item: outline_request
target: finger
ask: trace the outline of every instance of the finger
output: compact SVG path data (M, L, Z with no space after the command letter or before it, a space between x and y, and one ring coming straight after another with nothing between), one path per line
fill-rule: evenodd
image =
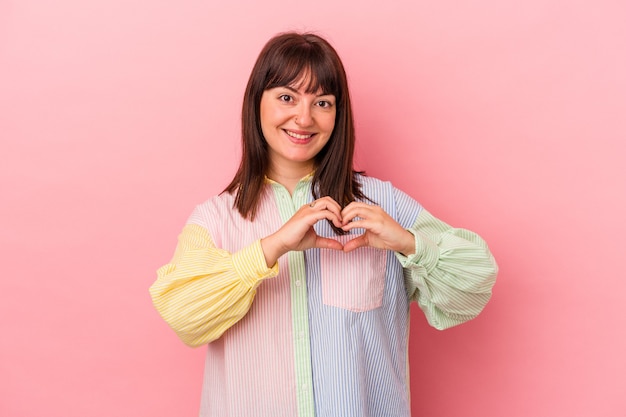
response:
M341 210L341 206L332 198L327 196L319 199L314 202L315 204L311 206L316 209L323 210L327 210L333 212L340 220L342 219Z
M315 244L315 247L325 249L330 249L342 251L344 247L343 246L339 241L333 239L317 236Z
M350 240L344 244L343 249L344 252L349 252L354 250L360 247L363 247L368 246L368 241L365 235L362 235Z
M351 203L342 210L341 215L343 219L343 223L346 224L352 221L357 217L362 219L369 218L375 215L376 211L374 206L367 205L363 203Z
M369 204L358 201L353 201L344 207L344 209L346 209L354 207L366 207L371 205Z
M324 200L328 202L332 203L340 207L340 206L332 197L328 196L324 196L317 200Z
M326 219L330 221L337 227L342 227L342 223L341 219L337 214L330 210L321 209L323 210L312 211L311 215L314 221L310 224L312 225L316 223L321 220Z
M347 232L358 228L367 229L367 226L370 222L361 219L359 220L355 220L351 221L348 223L341 226L342 230L346 231Z
M314 213L321 213L334 223L336 227L341 227L342 224L341 209L332 199L320 199L313 202L307 206L304 206L303 209L307 210ZM327 217L328 213L332 213L334 217L333 220ZM316 221L322 219L318 216L316 216Z

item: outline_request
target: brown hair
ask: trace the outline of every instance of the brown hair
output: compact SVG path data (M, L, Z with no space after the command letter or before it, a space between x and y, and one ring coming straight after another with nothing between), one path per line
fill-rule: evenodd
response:
M308 85L304 86L307 93L333 94L336 99L336 113L335 124L331 137L325 146L315 157L315 170L312 181L312 191L314 198L330 196L343 207L356 199L365 199L356 175L364 173L353 170L353 158L355 143L355 133L346 74L342 63L336 51L326 40L315 34L290 32L277 35L269 40L259 55L251 73L245 92L242 111L242 157L238 170L233 179L223 192L236 193L234 205L244 218L254 219L260 196L259 191L263 186L269 163L268 152L268 145L262 134L260 116L260 104L263 91L277 87L289 86L302 80L305 74L308 78ZM334 228L339 234L343 231Z

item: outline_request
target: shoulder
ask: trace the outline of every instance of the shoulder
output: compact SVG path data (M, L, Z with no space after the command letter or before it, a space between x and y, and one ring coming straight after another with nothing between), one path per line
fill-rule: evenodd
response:
M402 190L395 187L391 181L386 180L382 180L378 178L360 174L357 174L356 179L361 185L362 189L365 194L369 196L368 192L371 193L390 193L396 196L396 198L412 198L406 193Z
M379 179L379 178L358 174L357 176L357 180L361 185L361 189L364 195L373 200L384 200L391 199L395 200L400 195L404 195L404 193L393 185L391 181Z
M361 174L356 174L356 179L361 186L365 194L369 191L388 189L393 189L391 182L382 180L377 178Z
M235 195L224 191L223 193L213 196L195 207L187 223L193 223L204 227L218 219L223 218L223 216L231 216L233 212L238 212L234 206Z
M391 182L372 177L362 175L358 175L358 179L362 187L363 193L370 199L372 203L382 207L386 212L396 219L399 223L405 227L409 226L414 222L422 207L415 199L403 191L395 187Z
M247 222L248 220L243 218L240 213L235 204L238 192L247 192L238 190L234 192L225 191L212 197L200 204L196 206L188 222L195 222L205 226L208 223L215 223L220 224L226 222ZM264 184L261 189L253 191L260 194L259 203L259 207L257 215L264 210L264 208L272 198L271 188L268 184Z

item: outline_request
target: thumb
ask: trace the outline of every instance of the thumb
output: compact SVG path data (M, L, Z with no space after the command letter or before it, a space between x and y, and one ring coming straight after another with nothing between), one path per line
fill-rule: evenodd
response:
M343 247L343 251L345 252L349 252L360 247L368 246L368 241L365 235L361 235L347 242L346 242L344 246Z
M344 248L342 244L338 241L330 238L328 238L317 236L315 244L315 247L325 249L330 249L342 251Z

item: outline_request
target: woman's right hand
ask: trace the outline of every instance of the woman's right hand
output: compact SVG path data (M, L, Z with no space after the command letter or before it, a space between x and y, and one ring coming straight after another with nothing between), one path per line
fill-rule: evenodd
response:
M260 240L268 267L273 266L280 256L290 251L301 251L312 248L321 248L339 250L343 250L342 244L336 240L318 236L313 227L320 220L329 220L337 227L342 227L341 206L330 197L326 196L302 206L278 231Z

